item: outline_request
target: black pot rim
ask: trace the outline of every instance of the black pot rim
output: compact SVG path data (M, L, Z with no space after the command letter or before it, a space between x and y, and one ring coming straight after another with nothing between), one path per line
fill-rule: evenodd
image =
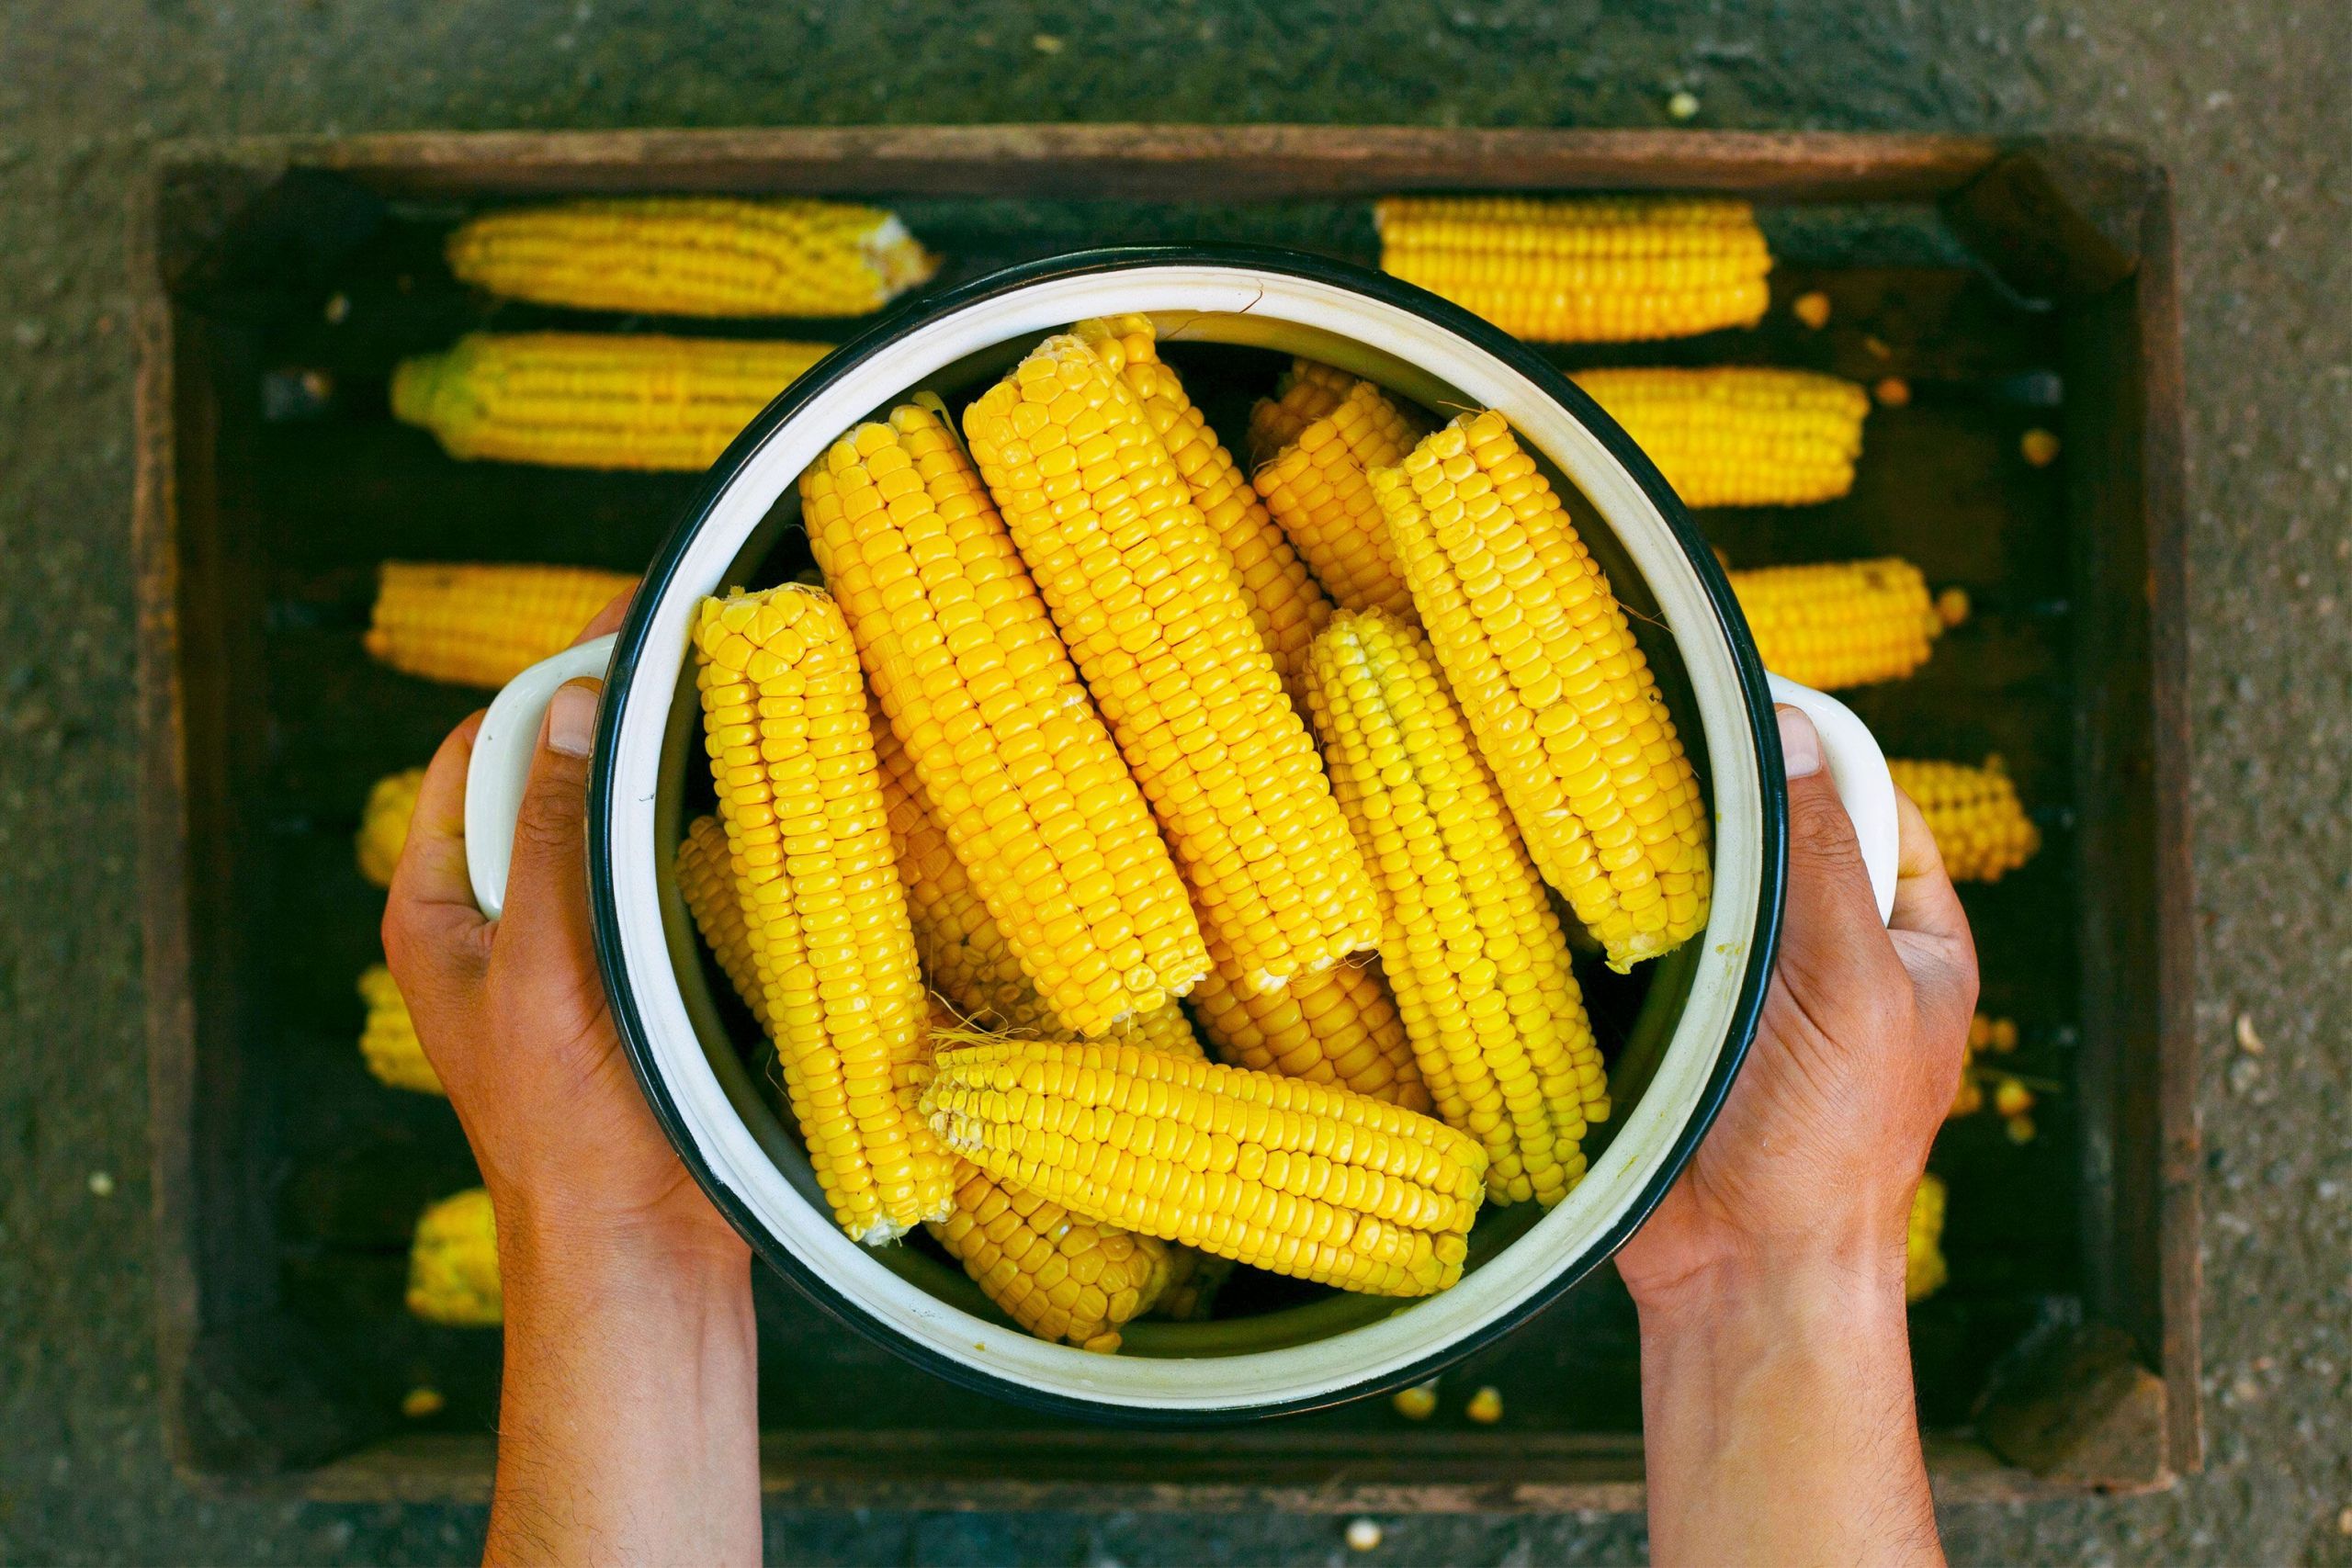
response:
M644 653L654 604L665 596L689 545L752 453L783 423L848 370L887 350L909 333L994 298L1070 276L1179 265L1265 270L1346 288L1430 319L1521 373L1592 431L1657 506L1700 579L1733 655L1758 753L1762 832L1758 915L1724 1047L1665 1160L1616 1222L1585 1254L1512 1307L1405 1369L1318 1394L1265 1404L1184 1410L1136 1406L1047 1393L940 1355L850 1301L775 1238L707 1164L653 1061L650 1040L626 976L609 830L620 700L603 703L588 799L590 900L597 955L613 1017L638 1080L662 1130L702 1190L763 1260L835 1320L948 1382L1035 1410L1114 1426L1170 1429L1230 1425L1323 1409L1418 1384L1524 1325L1610 1258L1657 1207L1710 1129L1752 1044L1779 941L1786 873L1787 804L1772 705L1757 649L1719 562L1654 464L1589 396L1524 344L1442 298L1390 276L1335 259L1278 247L1223 243L1104 248L1073 253L1002 270L897 310L832 352L777 397L725 450L650 565L617 638L605 681L608 699L627 692Z

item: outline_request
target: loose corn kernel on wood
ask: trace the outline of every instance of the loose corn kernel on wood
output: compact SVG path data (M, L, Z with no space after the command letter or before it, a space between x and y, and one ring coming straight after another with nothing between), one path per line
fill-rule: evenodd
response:
M1690 507L1795 505L1834 499L1850 491L1871 400L1859 386L1838 378L1800 371L1740 367L1702 369L1651 368L1587 370L1572 377L1652 459L1680 499Z
M1341 612L1316 642L1308 697L1340 799L1374 871L1384 914L1383 961L1426 1085L1443 1121L1477 1139L1487 1154L1489 1200L1555 1204L1579 1180L1587 1165L1579 1145L1589 1122L1608 1115L1606 1074L1571 966L1566 937L1426 643L1416 631L1377 613Z
M1207 971L1208 956L1182 880L1144 796L1091 700L994 503L952 431L932 409L910 404L849 432L801 476L802 513L812 548L851 627L875 694L969 879L1026 976L1067 1030L1097 1037L1124 1021L1168 1006Z
M1917 567L1895 557L1864 560L1761 568L1727 573L1766 668L1802 684L1826 691L1903 678L1926 662L1949 622L1931 601L1925 580Z
M695 471L708 468L768 403L831 351L831 345L791 342L568 333L468 335L448 352L403 359L394 373L390 395L395 417L430 431L451 457L581 468Z
M1307 426L1337 410L1359 379L1345 371L1298 356L1277 382L1274 396L1253 403L1249 434L1252 468L1261 467L1292 444Z
M367 1011L359 1045L370 1075L388 1087L438 1096L446 1092L416 1035L411 1013L389 968L378 964L364 970L356 985Z
M1948 761L1899 759L1888 761L1896 784L1921 807L1950 876L1956 882L1994 882L2030 861L2041 845L2039 829L2026 812L1999 757L1992 757L1980 768Z
M1367 1293L1410 1296L1435 1293L1458 1280L1484 1184L1485 1156L1475 1141L1428 1117L1335 1088L1103 1043L1001 1042L939 1050L923 1102L942 1140L970 1162L1084 1216L1277 1272Z
M869 313L934 276L939 265L894 214L870 207L825 200L659 197L588 199L488 213L459 225L446 242L446 258L458 278L502 297L570 308L699 317L848 317Z
M1286 686L1294 686L1314 636L1329 619L1331 604L1240 468L1187 395L1176 372L1159 358L1155 331L1148 316L1129 315L1079 322L1071 331L1117 369L1190 487L1193 502L1233 560L1254 624Z
M1342 964L1323 974L1300 979L1278 992L1259 995L1229 986L1215 968L1189 998L1191 1008L1218 1059L1228 1065L1329 1083L1417 1111L1429 1111L1433 1106L1402 1021L1375 962Z
M387 775L375 783L367 799L355 843L356 863L362 877L377 886L389 887L395 873L425 772L419 766Z
M1692 767L1624 613L1555 491L1498 413L1464 414L1424 441L1399 468L1376 473L1374 483L1436 654L1544 879L1560 892L1618 972L1673 950L1705 926L1711 891L1707 816Z
M1792 302L1791 310L1806 328L1816 331L1826 327L1832 315L1832 302L1826 293L1814 289L1795 298Z
M1384 270L1442 295L1518 337L1538 342L1625 341L1679 336L1758 322L1769 304L1770 254L1747 202L1708 198L1574 198L1412 197L1385 198L1375 208Z
M445 683L500 688L531 665L565 649L612 599L634 587L638 579L626 574L586 569L524 564L386 562L382 566L365 647L371 657L395 670Z
M1232 564L1123 379L1076 336L1051 336L964 413L973 455L1084 679L1156 815L1192 891L1204 937L1226 943L1250 986L1266 990L1322 969L1378 940L1369 879L1330 795L1313 745L1253 627Z
M1933 1173L1923 1173L1911 1202L1906 1235L1905 1279L1905 1301L1915 1303L1927 1299L1946 1284L1949 1271L1940 1246L1948 1194L1944 1181Z
M911 931L883 816L865 691L846 624L829 595L797 584L704 602L694 630L707 748L752 954L790 1103L816 1174L844 1232L871 1246L889 1242L923 1220L944 1218L952 1202L952 1164L914 1110L930 1028Z
M1411 595L1370 485L1370 471L1402 461L1420 434L1415 424L1372 382L1358 381L1332 412L1310 423L1279 456L1258 470L1253 481L1269 511L1336 604L1345 609L1381 609L1408 618L1414 613Z
M1472 1422L1484 1425L1492 1425L1500 1421L1504 1413L1503 1400L1498 1389L1490 1384L1477 1389L1465 1407L1464 1414Z
M1945 1120L1953 1120L1972 1114L1984 1107L1985 1098L1976 1067L1977 1057L1984 1054L2007 1055L2016 1051L2018 1040L2018 1027L2012 1020L1993 1018L1980 1012L1973 1015L1963 1050L1959 1084Z
M478 1188L463 1191L430 1205L417 1221L412 1244L405 1303L412 1314L434 1324L462 1327L498 1326L503 1321L503 1296L496 1247L494 1213L487 1190Z

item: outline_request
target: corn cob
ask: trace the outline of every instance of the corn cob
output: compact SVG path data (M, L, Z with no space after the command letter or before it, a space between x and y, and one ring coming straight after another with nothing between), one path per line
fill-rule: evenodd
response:
M1225 1064L1330 1084L1423 1112L1433 1108L1396 1008L1375 964L1343 964L1322 975L1301 978L1277 993L1259 995L1235 989L1214 969L1188 998L1203 1032Z
M831 345L802 343L557 333L468 335L447 352L403 359L392 377L391 403L396 418L429 430L451 457L582 468L697 471L707 468L769 402L827 354Z
M1237 1266L1231 1259L1213 1257L1191 1247L1170 1246L1168 1282L1155 1304L1149 1310L1149 1315L1170 1321L1187 1322L1204 1321L1212 1316L1216 1299Z
M1204 937L1227 944L1250 989L1270 989L1374 944L1379 930L1368 877L1330 795L1313 745L1251 625L1232 565L1124 381L1078 338L1053 336L965 412L974 455L1082 673L1193 889Z
M1259 399L1252 408L1249 436L1253 468L1264 465L1295 442L1308 425L1336 411L1356 383L1357 378L1332 367L1298 356L1277 383L1273 399Z
M1618 972L1679 946L1705 924L1711 887L1705 807L1690 764L1623 609L1555 492L1496 412L1462 416L1424 441L1400 468L1375 474L1374 483L1438 657L1544 879L1559 890Z
M1906 1235L1905 1277L1905 1300L1914 1303L1933 1295L1948 1280L1948 1266L1940 1248L1947 1199L1946 1184L1934 1173L1923 1173L1910 1207Z
M1305 663L1313 637L1328 620L1332 606L1227 449L1189 399L1176 372L1159 358L1154 330L1148 316L1132 315L1079 322L1072 331L1118 371L1189 485L1194 503L1233 560L1252 620L1286 685L1292 684Z
M476 1187L429 1205L415 1224L405 1297L408 1311L427 1322L452 1326L496 1326L503 1322L503 1301L492 1206L486 1190Z
M951 429L928 408L910 405L851 431L802 476L803 515L815 555L843 609L877 697L969 876L1022 966L1065 1028L1090 1036L1168 1004L1204 973L1208 957L1175 866L1142 795L1088 697L997 511Z
M1415 630L1376 613L1342 612L1316 641L1308 697L1339 796L1376 874L1384 916L1383 956L1408 1035L1440 1116L1478 1140L1488 1155L1487 1194L1494 1201L1556 1202L1584 1174L1580 1142L1589 1122L1609 1114L1606 1075L1572 970L1565 935L1427 644Z
M633 588L637 580L625 574L585 569L538 565L388 563L383 564L365 647L373 658L397 671L447 683L494 688L504 684L531 665L568 647L587 623L615 597Z
M378 886L389 887L399 862L424 773L424 768L413 768L381 777L371 788L363 810L362 823L355 839L357 867L365 879Z
M1010 1184L967 1162L958 1162L954 1213L927 1228L982 1290L1022 1327L1040 1338L1064 1341L1096 1353L1116 1351L1125 1324L1159 1302L1170 1280L1171 1248L1167 1242L1085 1219L1024 1188Z
M706 945L711 950L729 985L752 1013L764 1033L774 1037L741 900L738 894L726 832L716 815L695 818L676 850L674 868L682 897Z
M363 971L356 987L368 1010L359 1045L370 1074L388 1087L436 1095L447 1093L416 1036L411 1013L389 968L378 964Z
M1830 500L1850 491L1871 400L1861 388L1838 378L1795 370L1727 367L1708 369L1652 368L1588 370L1573 377L1649 456L1686 506L1790 505Z
M1444 1289L1458 1280L1485 1176L1485 1157L1475 1141L1430 1118L1334 1088L1104 1043L1001 1042L940 1050L923 1103L940 1137L974 1164L1084 1216L1287 1275L1382 1295L1423 1295Z
M1540 342L1623 341L1679 336L1758 322L1769 304L1770 252L1747 202L1702 198L1544 199L1539 198L1388 197L1375 207L1384 269L1453 301L1516 336Z
M1938 761L1889 760L1895 783L1921 807L1950 876L1955 881L1994 882L2030 861L2041 845L2039 829L2025 811L2000 759L1996 755L1979 767Z
M1895 557L1872 559L1736 570L1727 574L1766 668L1791 680L1826 691L1902 678L1928 661L1935 639L1964 614L1964 606L1949 615L1931 598L1918 568Z
M1960 1080L1952 1104L1947 1111L1946 1121L1971 1115L1983 1108L1985 1097L1974 1067L1977 1058L1983 1054L2008 1055L2014 1053L2018 1043L2018 1028L2012 1020L1991 1018L1980 1012L1973 1015L1964 1046Z
M1269 511L1336 604L1346 609L1382 609L1407 617L1414 612L1411 598L1367 477L1369 471L1402 461L1419 434L1414 425L1372 382L1358 381L1334 411L1314 421L1273 460L1259 469L1253 480Z
M869 207L820 200L752 200L718 197L642 197L585 200L490 213L469 220L452 232L445 245L448 265L459 279L503 297L557 306L650 314L744 317L847 317L870 313L935 274L938 265L893 214Z
M928 1029L907 908L883 820L865 698L847 628L829 595L789 584L762 592L705 601L695 629L707 741L752 957L790 1101L818 1177L843 1230L869 1246L893 1240L920 1221L944 1217L949 1209L951 1165L913 1111Z

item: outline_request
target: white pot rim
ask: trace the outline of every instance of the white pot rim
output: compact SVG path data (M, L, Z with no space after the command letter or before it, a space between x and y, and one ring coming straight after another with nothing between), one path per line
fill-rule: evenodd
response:
M614 1016L650 1102L690 1171L762 1257L841 1320L943 1377L1031 1405L1100 1418L1180 1425L1311 1409L1413 1382L1518 1325L1609 1257L1657 1203L1711 1122L1752 1037L1777 939L1785 858L1785 798L1763 671L1723 574L1656 469L1589 398L1524 346L1430 294L1344 263L1261 247L1210 246L1091 252L1012 269L912 307L844 345L790 388L731 445L650 569L616 646L600 725L590 807L591 898L598 949ZM1478 406L1494 407L1590 501L1653 593L1688 678L1713 774L1716 862L1713 903L1690 991L1655 1077L1579 1187L1528 1232L1448 1292L1365 1325L1288 1348L1188 1359L1090 1355L967 1313L913 1286L838 1231L807 1183L783 1169L729 1101L685 1005L659 878L681 825L658 821L658 784L695 603L716 590L775 502L842 430L966 355L1099 314L1193 315L1235 342L1260 321L1328 333L1419 367Z

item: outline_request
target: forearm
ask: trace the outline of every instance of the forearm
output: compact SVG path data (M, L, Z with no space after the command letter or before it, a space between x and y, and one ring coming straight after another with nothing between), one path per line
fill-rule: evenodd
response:
M1652 1557L1660 1563L1940 1563L1942 1560L1917 1427L1899 1258L1847 1268L1825 1263L1759 1269L1741 1279L1702 1282L1642 1309L1645 1435Z
M761 1556L756 1405L756 1357L746 1257L740 1254L637 1255L625 1245L584 1247L526 1223L501 1230L501 1257L507 1314L497 1478L484 1560L492 1563L647 1562L756 1563Z

